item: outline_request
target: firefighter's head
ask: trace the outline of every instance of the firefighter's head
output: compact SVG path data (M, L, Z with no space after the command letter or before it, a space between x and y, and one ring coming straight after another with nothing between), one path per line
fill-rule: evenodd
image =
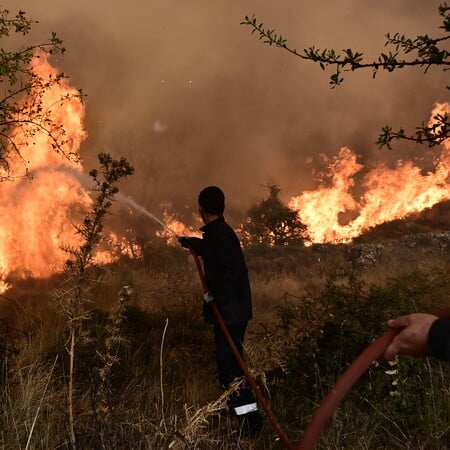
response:
M201 215L204 222L207 223L209 217L218 217L223 215L225 208L225 198L224 194L222 190L216 186L208 186L201 191L198 197L199 211Z

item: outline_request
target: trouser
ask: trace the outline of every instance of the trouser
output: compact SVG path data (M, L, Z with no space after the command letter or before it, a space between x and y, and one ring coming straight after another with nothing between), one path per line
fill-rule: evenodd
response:
M219 381L223 389L227 389L235 379L243 377L244 373L237 360L225 336L218 325L214 324L214 330L216 353L216 357ZM261 426L261 418L253 392L245 379L243 386L232 394L227 403L240 422L246 423L246 428L250 427L249 434L257 434ZM247 322L226 325L233 341L241 356L243 356L243 344L245 333L247 326Z
M244 374L225 336L219 326L215 323L214 328L214 332L216 352L216 360L217 364L219 381L223 388L227 389L234 380L243 376ZM245 333L247 326L247 322L241 322L243 323L231 324L226 325L233 341L241 356L243 356L243 344Z

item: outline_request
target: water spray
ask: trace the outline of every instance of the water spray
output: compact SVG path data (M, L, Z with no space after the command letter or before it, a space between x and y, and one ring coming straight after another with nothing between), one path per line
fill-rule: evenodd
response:
M152 219L162 226L165 229L171 233L177 238L179 238L179 235L171 228L161 220L153 214L151 213L142 206L131 199L119 193L117 195L116 193L116 198L124 203L126 203L136 210L142 213L148 217Z
M173 234L177 239L180 236L171 228L165 223L156 216L135 201L130 198L123 195L124 194L116 193L115 198L122 202L127 204L134 209L138 211L157 222L159 224L166 230ZM87 188L92 189L92 180L87 174L83 173L76 169L71 167L65 166L60 166L51 169L53 170L67 173L74 177L83 185ZM37 174L41 171L34 171L35 174ZM47 169L44 171L48 171Z

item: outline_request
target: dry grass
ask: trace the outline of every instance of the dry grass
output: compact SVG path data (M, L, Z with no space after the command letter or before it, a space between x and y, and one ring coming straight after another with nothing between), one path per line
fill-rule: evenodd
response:
M123 260L95 274L96 284L92 287L93 309L109 312L123 285L132 286L134 293L121 332L126 339L115 346L120 363L109 368L110 390L103 392L102 411L94 401L92 392L98 387L92 377L101 366L101 359L96 359L95 351L104 352L108 333L105 321L87 323L87 342L80 347L80 360L75 372L76 386L75 426L81 448L192 449L277 449L282 447L267 424L261 436L253 441L243 441L233 419L219 414L226 401L217 382L211 329L201 321L200 308L201 291L195 268L183 250L177 253L172 251L167 264L155 265L156 254L151 264ZM255 318L251 324L246 345L248 361L280 421L295 440L307 422L319 397L318 392L295 394L310 377L320 378L320 373L292 373L291 356L304 336L313 337L318 333L327 312L317 299L331 277L345 285L345 273L355 272L364 283L383 286L392 278L409 274L418 269L448 265L448 254L443 253L432 258L420 249L391 249L386 245L377 259L361 263L343 247L335 248L261 251L247 255L253 289ZM43 282L18 283L7 295L20 304L4 305L3 313L17 328L32 331L32 340L22 341L20 355L5 360L1 389L3 409L0 413L0 449L26 448L35 449L68 448L66 389L67 357L64 348L67 330L56 314L51 293L60 280L56 278ZM374 427L381 420L377 405L368 400L371 406L363 412L352 402L343 405L323 439L321 448L342 448L342 442L349 442L348 448L375 448L378 437ZM448 285L440 285L437 279L432 291L423 296L442 296L444 302L449 300ZM99 417L102 413L109 418L109 429L99 432ZM401 448L398 434L389 438L393 448ZM437 444L435 438L420 443L425 447ZM429 433L435 437L438 430L432 429ZM411 440L411 448L418 443ZM447 379L443 373L441 383Z
M56 357L52 364L36 359L33 364L11 371L14 374L6 379L2 391L2 413L0 418L1 422L1 441L3 449L24 448L52 448L55 444L54 440L56 436L64 436L66 432L66 421L65 394L63 389L54 388L58 385L57 365L58 361Z

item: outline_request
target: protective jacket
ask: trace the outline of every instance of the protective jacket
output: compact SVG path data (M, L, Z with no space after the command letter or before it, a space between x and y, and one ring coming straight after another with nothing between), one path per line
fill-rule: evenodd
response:
M439 359L444 360L450 361L450 320L444 319L438 319L433 322L430 328L429 335L429 347L430 355Z
M239 241L234 231L226 222L223 216L205 225L201 229L204 238L189 238L189 243L197 254L202 257L205 275L209 290L214 298L225 323L230 324L246 322L252 318L252 300L247 268ZM204 309L205 319L210 322L213 316L209 306L205 304Z

